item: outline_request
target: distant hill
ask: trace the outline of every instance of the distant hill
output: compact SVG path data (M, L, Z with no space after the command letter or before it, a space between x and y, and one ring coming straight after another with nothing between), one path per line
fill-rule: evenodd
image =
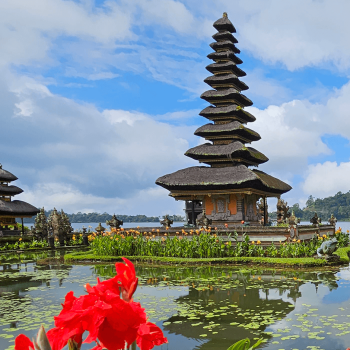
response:
M100 214L95 212L93 213L83 213L79 212L75 214L66 214L69 218L71 223L97 223L99 222L104 223L112 218L112 215L107 213ZM125 222L159 222L159 217L149 217L145 215L117 215L116 213L117 218ZM184 217L177 215L168 216L175 221L184 221L185 219ZM34 223L35 217L31 218L24 218L24 223ZM45 211L46 216L48 217L52 210L48 210L50 211ZM16 221L20 222L20 219Z
M303 221L309 221L316 211L318 215L321 218L323 223L326 223L332 214L336 217L338 221L350 221L350 190L346 193L339 192L333 196L328 197L321 199L319 198L315 199L311 194L306 203L306 208L300 208L299 204L295 204L292 206L290 206L290 212L294 210L295 215ZM271 212L273 213L269 213L270 218L276 218L276 212Z

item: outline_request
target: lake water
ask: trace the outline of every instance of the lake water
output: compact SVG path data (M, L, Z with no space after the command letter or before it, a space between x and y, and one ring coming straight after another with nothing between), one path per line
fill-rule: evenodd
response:
M155 267L137 265L136 269L140 284L134 296L135 301L140 301L151 321L161 327L170 342L154 349L167 350L225 350L232 344L240 339L247 337L251 339L262 337L267 340L260 348L266 347L270 350L286 349L321 349L344 350L350 346L350 271L348 266L334 269L308 271L298 270L291 271L283 270L250 269L244 266L213 266L181 267L177 266ZM52 252L39 255L21 256L0 255L0 349L6 350L12 349L13 340L20 332L33 337L42 322L48 328L53 327L53 316L59 313L66 293L71 290L78 296L84 293L84 285L88 282L94 286L97 275L103 279L114 275L114 265L95 265L39 264L34 260L49 254L63 254L63 252ZM82 350L90 349L92 345L84 344Z
M141 227L151 227L160 228L161 226L159 222L149 222L133 223L135 222L130 223L126 222L128 223L124 223L122 227L126 229L129 228L134 228L138 226ZM80 230L84 227L89 228L93 231L98 225L98 223L73 223L71 224L74 230ZM336 226L336 228L341 227L344 233L348 230L350 231L350 222L338 222ZM183 226L186 222L176 222L171 226L176 227ZM301 222L302 225L310 225L310 223L308 222ZM29 227L35 225L33 224L24 224ZM108 226L103 223L102 222L102 226L106 227Z
M159 222L127 222L122 225L123 228L136 228L137 226L142 227L153 227L160 228L161 226ZM84 227L88 229L94 230L99 224L100 223L70 223L73 228L73 230L80 230ZM184 222L174 222L175 223L171 225L174 227L182 226L186 223ZM32 224L29 223L24 225L30 227L35 225L33 224ZM103 227L108 228L109 228L105 223L101 223Z

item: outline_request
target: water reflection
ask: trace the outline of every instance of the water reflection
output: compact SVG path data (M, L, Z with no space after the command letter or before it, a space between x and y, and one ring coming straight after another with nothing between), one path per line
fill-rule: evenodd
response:
M286 349L305 349L309 346L317 346L321 349L344 349L350 345L350 329L348 304L350 283L350 273L348 268L312 271L296 270L290 271L226 266L186 267L173 266L163 267L150 267L139 265L136 269L139 280L139 287L135 295L135 301L140 301L151 321L157 323L164 331L170 343L159 348L173 350L178 349L225 350L234 342L245 337L252 339L262 337L266 339L269 350ZM37 256L1 256L0 273L0 349L8 349L16 335L24 332L30 336L34 335L40 324L44 323L48 328L53 326L53 316L59 313L61 309L60 304L69 290L73 290L76 295L84 294L84 285L88 282L95 285L96 277L107 278L115 275L114 265L78 266L64 264L62 255L41 254L40 258L46 259L41 263L36 262ZM92 345L84 344L82 350L90 349Z

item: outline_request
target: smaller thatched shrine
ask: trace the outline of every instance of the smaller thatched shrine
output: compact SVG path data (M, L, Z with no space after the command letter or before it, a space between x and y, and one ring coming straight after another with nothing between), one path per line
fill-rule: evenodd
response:
M14 175L8 171L2 169L2 165L0 163L0 234L9 229L9 226L17 227L16 218L22 218L22 231L23 229L23 217L32 217L38 213L39 213L39 209L28 203L23 201L17 200L12 200L12 197L23 192L21 188L9 184L13 181L19 179Z

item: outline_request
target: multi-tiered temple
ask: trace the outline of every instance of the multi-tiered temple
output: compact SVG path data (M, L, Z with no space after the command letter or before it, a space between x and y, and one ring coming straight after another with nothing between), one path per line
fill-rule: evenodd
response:
M231 34L237 32L225 13L223 17L216 21L213 25L218 32L212 36L216 42L209 45L215 52L210 53L207 57L215 62L205 67L212 75L204 80L209 85L214 88L203 93L200 97L210 103L208 107L201 111L200 115L213 122L200 127L195 131L195 135L205 138L208 142L188 150L185 155L208 165L187 168L158 178L156 183L170 191L170 195L177 200L192 201L192 217L194 213L194 203L200 203L207 217L213 220L213 225L241 222L243 220L258 224L261 218L257 208L257 202L261 197L266 203L266 197L278 197L291 189L289 185L261 171L247 168L253 166L257 166L268 161L266 155L247 145L260 139L260 135L247 127L247 123L254 122L257 118L243 109L254 104L240 91L247 90L248 86L239 79L247 74L237 66L243 61L235 55L241 51L234 45L239 41ZM194 217L190 220L194 223Z
M0 233L7 230L9 226L17 226L15 218L31 217L39 213L38 209L30 204L23 201L15 200L11 201L12 197L23 192L24 191L20 188L9 183L18 179L15 175L3 169L0 163Z

